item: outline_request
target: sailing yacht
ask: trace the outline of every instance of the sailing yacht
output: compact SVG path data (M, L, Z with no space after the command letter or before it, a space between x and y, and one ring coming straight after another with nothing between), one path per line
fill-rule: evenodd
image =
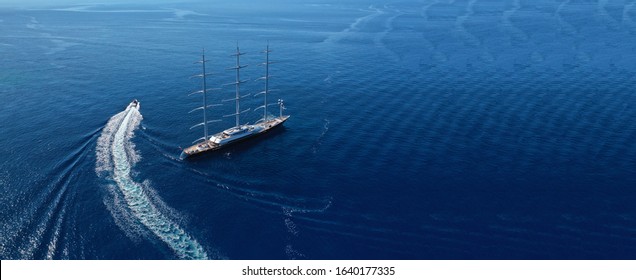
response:
M226 85L235 85L235 94L234 98L223 101L234 101L235 105L235 113L223 117L234 117L236 122L234 126L212 135L208 135L208 123L217 122L221 120L207 120L207 109L211 107L219 106L219 104L208 104L207 93L212 90L207 88L206 80L207 74L205 65L206 61L204 52L202 55L202 60L198 62L202 64L202 74L195 75L202 78L202 89L191 94L196 94L201 93L203 96L203 106L194 109L190 112L201 110L203 111L203 122L195 125L191 129L201 126L203 127L203 137L195 140L193 145L183 150L180 157L182 159L199 154L210 151L218 150L226 146L264 133L284 123L291 116L287 115L283 115L284 103L282 99L278 99L279 116L275 117L270 115L267 110L269 106L275 104L268 104L269 84L270 75L269 74L269 54L271 51L268 45L265 51L265 62L261 64L265 67L265 75L256 80L264 80L265 84L264 90L256 95L263 94L264 103L254 110L263 109L263 117L254 124L241 124L240 119L241 115L249 111L250 109L241 111L240 100L250 95L241 96L240 90L240 86L248 80L240 80L240 70L248 65L240 65L240 57L245 54L240 52L238 45L236 51L232 56L236 56L236 65L228 69L236 71L236 78L235 82Z

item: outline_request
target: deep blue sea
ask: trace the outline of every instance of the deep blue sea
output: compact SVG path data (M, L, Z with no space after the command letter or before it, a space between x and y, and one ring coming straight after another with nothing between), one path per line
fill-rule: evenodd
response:
M636 1L504 0L353 1L309 0L246 1L242 0L147 4L96 4L0 5L0 259L635 259L636 248ZM290 119L277 131L195 159L179 161L180 149L203 135L202 129L188 129L201 120L201 112L187 113L201 104L201 96L187 96L200 88L200 80L189 78L201 72L198 61L205 47L210 87L220 87L208 96L215 103L234 96L232 65L237 44L244 52L242 77L251 81L242 86L244 94L262 91L263 52L268 43L271 49L271 100L284 99ZM214 118L233 112L232 103L208 109ZM233 126L233 118L209 125L212 133ZM247 98L242 106L256 108L262 101L261 96ZM125 109L134 97L141 102L140 112ZM245 123L259 120L259 111L244 115Z

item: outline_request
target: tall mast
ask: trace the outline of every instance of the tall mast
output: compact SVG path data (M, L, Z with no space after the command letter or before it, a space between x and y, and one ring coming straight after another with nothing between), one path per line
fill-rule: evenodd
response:
M203 106L194 109L190 111L190 113L194 112L198 110L203 110L203 122L195 125L190 128L191 129L199 126L203 126L204 130L204 136L194 141L195 142L202 140L207 141L209 136L207 124L211 122L216 122L220 120L207 120L207 108L215 106L219 106L219 104L214 104L208 105L207 96L207 92L213 89L207 89L206 77L210 74L206 72L206 62L209 62L205 58L205 51L203 48L202 55L202 60L195 62L196 63L202 63L202 74L194 75L193 77L202 77L202 88L201 90L190 93L190 95L202 93L203 97Z
M269 43L268 43L265 51L264 51L266 55L265 70L265 78L264 76L265 81L264 102L264 114L263 121L267 121L267 97L269 89L268 85L269 83L269 63L270 65L269 58L269 53L271 52L269 49Z
M206 111L207 113L207 96L206 79L207 73L206 75L205 58L205 51L203 48L202 55L202 62L201 60L202 66L202 80L203 102L203 118L204 136L204 140L205 142L208 138L207 117Z
M238 127L240 126L240 114L241 114L249 110L240 111L240 99L249 95L240 96L240 84L245 83L247 80L240 80L240 69L248 66L246 65L240 65L240 56L246 53L241 53L237 43L236 53L231 55L236 57L236 66L229 68L231 70L236 70L236 81L232 84L235 84L235 105L236 109L234 114L226 115L227 116L235 116L235 126ZM233 99L228 99L231 100Z
M235 102L236 112L235 120L236 118L236 122L235 124L237 128L240 124L240 67L241 69L240 62L240 57L241 53L237 44L236 61L236 86L235 84L236 89Z
M269 66L272 62L269 61L269 54L271 51L269 48L269 42L266 49L261 52L266 54L266 60L265 62L260 64L260 65L265 66L265 75L261 77L260 77L256 80L265 80L265 86L264 90L255 95L263 94L264 96L264 101L263 105L259 106L255 110L261 109L262 108L264 110L263 115L263 119L262 117L261 121L266 122L268 118L268 110L267 112L268 105L272 105L267 103L268 101L267 96L270 90L269 89L269 77L270 79L269 70Z

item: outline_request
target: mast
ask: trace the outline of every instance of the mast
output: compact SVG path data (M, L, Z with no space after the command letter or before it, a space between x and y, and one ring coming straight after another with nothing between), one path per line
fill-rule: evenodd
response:
M206 77L210 74L206 72L206 62L209 62L205 58L205 49L202 50L202 60L195 62L196 63L202 63L202 73L191 77L202 77L202 89L191 93L189 95L197 94L198 93L202 93L203 97L203 106L195 108L188 113L194 112L198 110L203 110L203 122L195 125L190 128L191 129L199 126L203 126L204 133L203 137L193 141L196 142L200 140L207 141L209 137L208 129L207 124L213 122L217 122L220 120L207 120L207 108L214 106L219 106L219 104L214 104L208 105L207 96L207 92L213 89L207 89L207 84Z
M265 81L264 100L264 110L263 121L267 121L267 97L269 89L269 63L270 65L269 58L269 53L271 52L269 49L269 43L268 43L265 51L264 51L266 55L265 70L265 78L264 76Z
M240 124L240 67L241 69L240 62L240 56L241 54L237 43L237 51L235 55L236 57L236 94L235 98L236 114L235 119L236 117L236 122L235 124L237 128Z
M206 78L206 72L205 61L206 63L205 56L205 51L203 48L202 54L202 58L201 62L202 66L202 80L203 102L203 118L204 136L204 140L208 139L207 118L207 113L206 115L207 109L207 99Z
M264 101L263 105L259 106L255 110L261 109L261 107L264 111L263 112L263 117L261 120L262 122L266 122L268 118L268 110L267 112L268 105L274 105L266 103L268 102L267 96L270 91L269 86L269 81L270 77L269 72L269 65L273 63L269 61L269 54L271 51L269 48L269 41L266 48L266 49L261 52L261 53L265 53L266 57L266 61L258 65L265 66L265 75L257 79L258 80L265 80L265 89L254 96L262 94L264 95Z
M251 109L247 109L243 111L240 110L240 100L241 98L249 96L249 94L242 96L240 94L240 84L244 83L248 80L240 80L240 69L249 66L247 65L240 65L240 56L246 53L241 53L237 43L236 53L231 55L236 57L236 65L233 67L227 69L232 70L236 70L236 81L233 83L229 83L235 85L235 99L223 100L228 101L234 100L236 109L234 114L226 115L226 117L235 116L235 126L238 127L240 126L240 114L248 111Z
M287 108L284 107L284 103L283 99L278 99L279 111L279 117L282 118L283 116L283 110Z

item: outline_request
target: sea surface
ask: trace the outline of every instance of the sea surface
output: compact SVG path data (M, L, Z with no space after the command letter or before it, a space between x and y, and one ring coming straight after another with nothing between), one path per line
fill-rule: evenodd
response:
M148 4L94 4L0 5L0 259L636 259L636 1L491 0L369 1L304 0L250 1L241 0ZM210 85L212 102L224 105L208 109L208 115L223 120L209 125L211 133L233 126L233 104L221 101L234 95L232 66L237 45L243 53L244 95L261 92L265 47L270 44L272 102L283 98L290 118L281 129L215 153L183 161L178 158L182 149L204 134L201 128L188 129L202 119L201 111L187 113L201 104L201 95L187 95L200 89L200 65L196 63L205 48ZM260 106L262 98L244 98L243 108ZM251 110L241 122L255 122L262 113ZM126 108L133 98L141 102L140 111ZM269 113L279 114L276 104Z

